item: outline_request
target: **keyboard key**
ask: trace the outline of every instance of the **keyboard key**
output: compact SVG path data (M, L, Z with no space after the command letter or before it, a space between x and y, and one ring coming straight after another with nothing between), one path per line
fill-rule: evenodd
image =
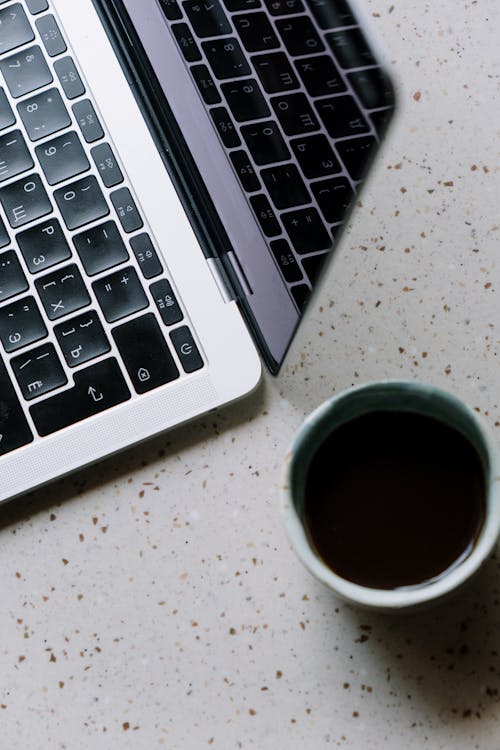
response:
M42 52L39 46L34 46L16 55L0 60L0 69L11 94L15 99L53 82L53 78Z
M45 436L69 426L126 401L130 398L130 393L116 359L109 358L76 372L74 376L74 386L46 399L40 401L30 407L30 412L36 428L40 436Z
M10 243L10 238L3 221L0 216L0 248L4 247Z
M48 183L53 185L76 176L90 169L90 164L76 132L72 131L58 137L37 147L35 151Z
M368 109L383 107L394 104L394 94L390 80L383 70L377 67L352 72L348 74L348 78L364 106Z
M313 183L311 187L320 208L327 222L332 223L337 223L343 221L354 197L354 193L348 180L344 177L338 177L333 179L323 180Z
M346 86L339 72L335 66L332 59L327 55L321 55L313 57L305 58L295 61L295 65L300 76L309 94L314 97L340 93L346 91Z
M0 131L8 127L9 127L15 123L15 116L9 103L5 92L3 88L0 88Z
M92 287L107 321L111 323L147 307L149 303L135 269L131 267L127 267L93 283Z
M261 170L261 177L265 185L275 207L281 210L305 204L311 202L311 198L295 164L286 164L271 167L267 169Z
M27 147L21 131L15 130L8 133L0 137L0 183L31 169L35 165Z
M113 187L123 182L123 175L117 162L111 147L107 143L103 143L91 148L91 154L105 186L109 188Z
M65 373L55 349L53 343L46 343L39 347L16 357L11 360L12 368L25 400L31 400L66 384L67 380Z
M93 309L81 315L55 326L54 331L61 350L69 367L76 367L108 352L111 348L98 315Z
M159 4L166 18L171 21L178 20L182 18L182 12L176 0L159 0Z
M170 26L182 54L187 62L195 62L201 60L202 57L199 48L191 31L187 24L183 23L177 23Z
M28 136L32 141L36 141L71 125L71 119L58 90L53 88L46 91L20 103L17 108L20 116L25 126Z
M302 259L302 266L307 277L312 287L317 283L318 278L328 256L328 253L320 253L309 257Z
M319 134L295 139L291 141L292 148L306 178L311 179L337 173L341 171L341 165L334 153L326 136Z
M197 0L185 0L182 5L197 37L201 38L229 34L232 32L232 28L218 0L211 0L208 2Z
M327 41L335 55L338 62L343 69L349 69L375 65L376 62L362 32L358 27L351 29L344 29L335 31L326 35Z
M313 112L305 95L301 93L296 93L275 97L271 99L271 103L280 122L284 130L287 135L297 135L321 129L320 125Z
M49 57L54 57L65 52L67 49L66 44L61 34L59 27L55 18L52 14L46 14L35 22L46 51Z
M306 15L287 18L276 21L276 26L286 48L292 56L296 56L310 54L323 51L325 48L310 19Z
M165 325L169 326L179 322L184 318L183 314L169 281L165 279L161 279L150 286L150 291L152 295L163 322Z
M223 0L226 8L230 12L234 12L250 10L254 10L260 8L261 4L260 0Z
M270 243L270 245L273 255L284 278L289 283L298 281L303 278L302 272L298 263L288 243L285 239L278 239Z
M113 329L112 334L134 387L138 394L142 394L178 378L179 372L172 355L154 315L151 313L135 319Z
M237 122L242 122L257 119L270 116L270 111L255 79L245 79L232 82L233 83L222 84L221 88L231 111Z
M143 222L129 188L121 188L111 193L110 197L122 226L125 232L129 233L142 228Z
M325 227L316 208L312 207L305 208L282 214L282 219L295 251L300 254L311 253L316 251L329 249L332 244L332 240Z
M72 109L86 143L92 143L98 140L104 136L104 132L93 106L89 99L85 99L74 104Z
M336 144L338 152L352 179L357 180L361 179L369 163L377 142L373 136L367 136L358 138L343 140Z
M34 34L31 25L21 4L17 2L4 9L0 9L0 54L6 53L33 40Z
M223 143L227 148L231 148L239 146L241 142L238 133L226 108L224 107L216 107L210 110L210 113L218 133Z
M33 441L33 437L8 373L0 357L0 456L12 451Z
M249 75L251 70L246 58L237 39L231 37L202 43L202 46L211 68L216 78L221 80L236 77Z
M0 303L27 290L29 286L18 259L15 250L9 250L0 254Z
M265 195L261 194L250 198L250 202L263 232L266 237L271 237L279 235L282 231L275 214L269 202L268 198Z
M286 160L290 158L290 153L278 127L276 123L272 121L266 121L266 122L243 126L241 130L242 135L255 162L258 166Z
M34 220L52 212L52 206L39 176L34 173L20 180L0 189L0 200L12 228L16 229Z
M54 192L54 197L58 205L68 230L76 229L109 214L109 208L94 175L89 176L59 189Z
M293 14L304 12L304 7L301 0L264 0L266 6L270 14L274 16Z
M204 65L193 65L190 69L196 84L205 103L209 105L220 103L221 98L216 86L215 82L208 68Z
M197 348L196 344L188 327L183 326L176 329L170 333L170 337L183 368L186 373L191 373L203 368L203 360Z
M150 279L162 273L162 266L152 242L148 234L143 233L134 237L130 240L130 244L141 271L145 279Z
M280 46L280 43L266 14L261 12L237 15L232 17L233 23L242 41L243 45L248 52L254 52L272 49Z
M6 306L0 308L0 339L6 352L10 353L46 337L48 333L34 298L30 296L13 302Z
M376 111L370 113L370 118L374 128L379 136L380 138L384 134L387 127L390 121L392 112L392 108L388 108L388 109Z
M48 9L48 4L47 0L26 0L29 12L35 15L44 11Z
M356 20L352 13L348 4L347 0L335 0L335 4L330 0L306 0L307 4L310 8L320 28L325 29L331 29L344 26L356 25Z
M127 250L116 225L113 221L108 221L73 237L73 241L87 274L91 276L113 267L128 260L129 256Z
M346 136L362 134L370 130L370 127L364 118L353 97L344 95L334 97L317 101L316 107L321 118L329 134L332 138L338 138Z
M267 93L277 93L292 90L299 87L299 82L288 60L288 57L282 52L276 52L267 54L253 56L251 59L255 67L263 87Z
M85 94L85 88L72 58L68 56L59 60L54 63L54 68L65 94L67 98L71 100Z
M36 280L35 285L45 310L50 320L54 320L74 312L88 305L91 301L79 269L75 264L70 264Z
M17 234L16 238L29 271L34 274L53 266L71 257L71 251L60 225L57 219L53 218Z
M248 157L245 151L240 150L238 151L234 151L229 154L232 164L243 187L248 192L253 192L260 189L260 182Z
M293 298L299 310L302 310L305 306L309 298L311 293L311 289L306 283L294 285L290 290Z

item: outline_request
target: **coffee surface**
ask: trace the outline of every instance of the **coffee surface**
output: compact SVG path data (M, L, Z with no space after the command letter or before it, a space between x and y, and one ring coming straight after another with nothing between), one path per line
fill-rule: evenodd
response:
M483 466L477 450L461 433L437 420L410 412L380 412L363 415L335 429L316 452L307 472L304 501L304 519L310 539L325 563L340 576L362 585L383 589L422 585L438 577L470 553L484 520L485 512L485 483Z

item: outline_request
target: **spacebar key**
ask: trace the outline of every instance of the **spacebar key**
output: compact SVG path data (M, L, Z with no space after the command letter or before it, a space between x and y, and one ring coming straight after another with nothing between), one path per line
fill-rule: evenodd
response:
M40 437L48 435L110 408L129 399L130 393L117 362L114 358L109 358L83 370L78 371L74 376L74 387L42 401L32 406L30 412Z

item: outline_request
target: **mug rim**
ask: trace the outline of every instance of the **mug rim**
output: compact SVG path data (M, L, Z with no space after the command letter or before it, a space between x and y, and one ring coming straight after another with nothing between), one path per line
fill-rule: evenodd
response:
M336 594L345 600L363 607L389 611L404 610L440 599L455 590L478 570L493 548L500 531L500 453L489 427L481 417L462 400L442 388L418 381L394 379L388 379L368 382L340 391L325 401L306 417L296 433L286 455L281 490L281 505L288 536L299 558L309 571ZM292 490L292 472L297 458L311 432L342 402L366 392L374 393L378 390L390 398L397 394L411 393L415 396L438 400L464 416L476 429L482 441L488 464L485 468L486 504L484 523L471 553L448 572L444 572L440 577L421 586L395 589L380 589L359 584L342 577L326 565L312 547L294 500ZM356 416L376 410L372 408L359 412ZM416 407L402 410L420 412ZM401 411L401 405L394 410ZM383 405L384 410L391 405Z

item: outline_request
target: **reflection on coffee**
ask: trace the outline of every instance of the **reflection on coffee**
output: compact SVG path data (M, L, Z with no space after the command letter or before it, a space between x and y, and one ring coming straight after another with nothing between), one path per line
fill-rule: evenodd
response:
M338 575L361 585L382 589L395 589L408 586L419 586L438 578L468 556L473 548L484 521L486 491L483 465L477 450L460 432L435 419L411 412L378 411L366 414L336 428L323 443L313 457L307 472L304 501L304 519L311 541L326 564Z

